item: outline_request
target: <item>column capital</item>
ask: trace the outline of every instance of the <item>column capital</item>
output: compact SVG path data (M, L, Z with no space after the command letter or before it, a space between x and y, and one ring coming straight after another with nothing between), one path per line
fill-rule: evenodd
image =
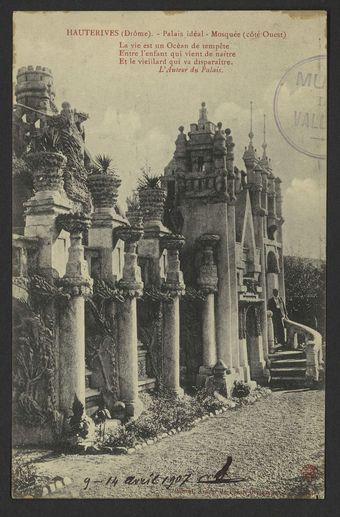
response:
M161 238L161 246L167 250L168 268L166 275L166 280L162 287L171 295L172 299L185 293L185 285L183 279L183 274L180 269L179 252L185 242L183 235L168 234Z
M118 238L125 242L125 243L130 244L136 243L140 240L144 233L142 228L133 227L129 226L118 226L114 231L114 235Z
M143 282L135 281L122 278L118 283L118 289L122 291L123 296L125 299L140 298L143 294L143 289L144 285Z
M215 247L218 243L220 240L220 236L217 234L204 233L197 240L198 244L202 246L203 248L206 247Z
M63 229L70 233L71 244L69 250L68 260L66 266L66 272L60 283L64 291L71 296L86 296L90 294L92 290L93 282L89 275L86 261L84 257L84 249L81 240L81 233L90 227L90 217L82 213L77 213L60 214L57 218L57 227L59 230Z
M160 240L161 245L164 249L171 250L175 250L180 251L184 245L185 243L185 237L179 234L167 234L163 236L162 236Z
M64 293L70 296L85 296L83 297L89 296L92 292L92 279L90 278L74 277L65 275L62 279L60 279L59 283L62 288Z
M218 291L218 279L217 268L214 262L213 250L216 246L220 240L220 236L218 235L206 233L200 236L197 240L198 244L203 248L203 262L200 267L200 274L197 282L199 286L205 294L210 294Z
M64 230L72 235L80 234L91 226L91 220L89 216L80 212L76 212L78 213L73 213L59 214L56 220L56 224L59 231Z
M177 297L181 296L185 294L185 285L184 283L179 281L177 282L172 282L167 280L163 285L162 287L162 291L169 295L169 299L165 301L171 302Z
M133 298L142 296L144 286L141 277L141 272L137 262L137 256L136 251L137 243L143 235L143 228L133 228L129 226L121 226L114 230L114 235L125 242L125 261L123 271L123 278L119 281L118 286L123 292L124 297L132 299Z

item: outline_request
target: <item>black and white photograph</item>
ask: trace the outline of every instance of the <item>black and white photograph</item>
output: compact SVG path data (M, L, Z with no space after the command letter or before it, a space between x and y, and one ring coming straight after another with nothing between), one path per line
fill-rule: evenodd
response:
M83 11L17 11L13 13L12 234L13 313L12 372L12 499L324 499L326 334L327 43L327 11Z

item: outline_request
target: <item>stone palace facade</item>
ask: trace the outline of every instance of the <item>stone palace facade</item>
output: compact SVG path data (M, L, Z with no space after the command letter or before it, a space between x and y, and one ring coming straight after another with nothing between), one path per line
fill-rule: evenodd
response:
M274 347L273 324L267 306L274 287L284 299L284 288L281 181L272 170L264 141L262 159L255 154L252 129L243 156L245 171L234 165L234 144L231 131L209 120L205 103L200 107L198 122L192 123L188 135L180 126L173 157L158 181L140 183L125 213L116 205L121 180L118 175L98 166L86 146L84 125L88 117L64 102L60 111L56 107L52 73L48 68L28 66L18 69L13 121L14 173L13 295L14 299L14 442L19 443L50 443L71 414L75 396L90 417L101 407L108 408L113 418L134 417L142 410L139 392L163 387L180 396L194 385L205 385L211 379L221 379L229 396L235 380L265 383L271 374L270 360ZM303 375L317 379L321 359L318 333L287 320L287 340L294 350L299 332L306 337L306 364Z

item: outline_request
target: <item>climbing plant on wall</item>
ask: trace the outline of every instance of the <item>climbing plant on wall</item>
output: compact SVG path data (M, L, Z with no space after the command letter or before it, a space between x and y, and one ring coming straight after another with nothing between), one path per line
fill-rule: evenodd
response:
M36 275L31 275L25 285L28 295L26 300L14 300L13 307L13 365L14 377L13 384L14 420L32 427L39 426L44 426L50 423L56 434L61 418L57 410L56 391L56 303L61 303L66 297L60 289L43 277Z
M114 310L113 304L125 301L122 292L116 288L113 283L103 280L94 279L93 295L87 298L86 303L86 363L88 367L96 369L99 365L100 371L105 383L107 391L111 392L114 398L117 398L118 390L117 349L117 317ZM110 373L109 378L103 363L103 355L110 356Z

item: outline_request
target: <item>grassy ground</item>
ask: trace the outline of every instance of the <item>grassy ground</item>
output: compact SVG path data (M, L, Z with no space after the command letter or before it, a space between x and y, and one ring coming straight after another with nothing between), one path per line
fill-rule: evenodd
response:
M27 453L34 461L39 473L51 476L69 476L73 481L72 485L50 496L54 498L317 498L323 498L324 402L324 391L292 391L288 392L276 392L269 398L260 400L256 404L227 412L202 422L192 430L165 439L132 455L122 456L101 455L97 456L55 455L41 451ZM225 482L218 484L212 482L215 474L225 463L229 454L233 460Z

